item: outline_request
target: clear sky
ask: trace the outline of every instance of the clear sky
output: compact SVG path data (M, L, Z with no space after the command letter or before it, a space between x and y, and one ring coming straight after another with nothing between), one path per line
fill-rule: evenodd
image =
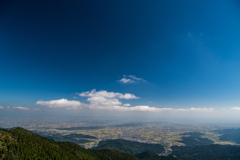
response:
M126 112L139 116L145 113L149 115L155 114L159 116L167 112L173 117L177 115L188 116L193 114L200 115L212 113L211 116L226 112L240 113L240 1L234 0L200 0L196 1L188 0L124 0L116 1L110 0L98 1L92 0L88 1L74 0L65 1L39 0L33 1L29 0L23 1L16 0L8 1L0 1L0 116L9 115L33 114L41 115L53 112L62 116L66 111L68 116L88 113L97 115L106 111L126 115Z

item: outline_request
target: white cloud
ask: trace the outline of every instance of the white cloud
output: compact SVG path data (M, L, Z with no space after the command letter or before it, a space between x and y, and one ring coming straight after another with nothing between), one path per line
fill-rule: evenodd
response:
M36 104L46 106L50 108L54 108L69 107L75 109L76 109L82 106L82 103L79 101L70 100L64 99L60 99L58 100L44 101L40 100L36 102Z
M79 93L79 96L86 97L102 97L110 99L114 98L125 99L136 99L139 97L137 97L133 94L126 93L124 94L116 92L109 92L104 90L98 91L95 90L97 89L93 89L90 93L89 91L85 92Z
M43 101L41 100L36 102L36 104L46 106L50 108L54 108L65 107L68 109L81 109L84 107L85 109L108 110L127 111L158 112L167 112L165 111L178 112L188 111L195 112L209 112L215 110L212 108L180 108L176 109L170 108L159 108L147 106L146 105L132 106L128 103L123 104L120 100L121 99L129 100L130 99L136 99L140 97L136 97L134 94L126 93L124 94L116 92L109 92L104 90L98 91L97 92L94 88L93 90L85 92L79 93L76 94L82 97L87 97L88 104L84 103L82 103L79 101L63 99L47 101Z
M147 81L142 78L139 78L134 75L124 75L122 79L118 80L120 82L125 84L134 83L145 82Z
M122 101L121 103L119 99L136 99L139 98L134 95L135 94L126 93L124 94L116 92L109 92L104 90L98 91L97 91L94 89L91 91L79 93L78 94L78 95L84 97L88 97L87 102L88 100L89 104L86 104L86 108L97 109L115 110L117 110L121 109L121 107L125 106L130 106L130 104L128 104L122 105Z
M2 106L0 106L0 109L4 109L4 107Z
M88 98L87 101L89 101L91 105L98 106L118 106L122 104L118 99L108 99L104 97L90 97L92 98Z
M168 111L175 112L211 112L215 110L212 108L180 108L176 109L172 108L159 108L147 106L131 106L129 103L123 104L116 98L112 98L113 97L117 97L112 95L115 95L113 94L114 92L109 95L107 94L95 94L91 90L91 92L85 92L78 94L82 96L89 97L87 100L89 104L82 103L78 101L73 101L65 99L46 101L37 101L36 104L47 106L47 107L52 108L66 107L68 109L82 109L82 105L86 109L107 110L128 111L157 112L164 112ZM107 97L111 97L111 98L107 98Z
M125 106L126 107L132 106L128 103L123 105Z
M231 110L236 111L240 111L240 107L235 107L231 108Z
M211 108L191 108L188 110L193 111L208 111L206 112L210 111L213 111L215 109Z
M23 107L13 107L14 109L25 110L29 110L31 108Z
M146 106L137 106L133 107L128 108L133 111L157 111L158 109L158 108Z

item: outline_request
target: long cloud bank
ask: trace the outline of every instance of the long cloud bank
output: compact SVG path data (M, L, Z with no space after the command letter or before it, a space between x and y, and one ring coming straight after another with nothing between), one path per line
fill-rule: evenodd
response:
M126 93L124 94L116 92L109 92L104 90L98 91L97 92L94 88L93 90L85 92L79 93L77 93L78 96L83 97L87 97L87 101L90 103L83 103L79 101L73 100L62 99L46 101L40 100L35 103L39 105L45 106L51 108L57 108L78 109L88 109L103 110L107 110L128 111L140 111L144 112L146 111L153 112L174 111L197 111L210 112L214 110L213 108L184 108L180 109L168 108L159 108L142 105L136 106L132 106L128 103L124 104L119 100L122 99L128 100L132 99L136 99L140 98L134 95L135 94Z

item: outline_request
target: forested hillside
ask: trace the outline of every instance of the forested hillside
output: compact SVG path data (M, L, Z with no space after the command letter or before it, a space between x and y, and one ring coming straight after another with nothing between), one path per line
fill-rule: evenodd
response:
M172 154L176 156L178 160L240 160L240 146L228 145L222 145L210 144L212 145L207 145L189 146L180 147L176 146L172 147L173 151L173 153Z
M0 159L13 160L33 159L46 160L46 159L51 160L111 160L139 160L138 158L131 154L125 152L109 149L90 150L82 148L82 147L74 143L68 142L57 142L51 139L40 136L32 132L19 127L10 130L0 129ZM138 157L141 159L149 159L156 158L160 160L168 160L170 157L159 156L156 154L147 155L149 154L142 154L142 157ZM125 144L128 149L131 147L130 143ZM133 152L137 148L132 148ZM140 146L144 146L144 144L140 144ZM84 135L77 135L82 137ZM160 147L161 152L163 148ZM147 143L145 147L149 145ZM159 145L158 147L155 149L159 149ZM132 143L135 144L135 142Z
M240 144L240 128L236 129L230 129L216 130L216 132L219 132L217 133L222 134L219 138L221 140L226 141L230 141L234 142L238 144Z
M15 128L10 130L6 130L0 129L0 159L51 159L62 160L66 159L73 160L104 160L137 160L137 158L132 155L123 152L110 150L104 150L94 151L85 149L76 144L69 142L56 142L50 139L42 137L36 134L22 128Z
M150 151L158 154L164 152L164 149L162 145L158 144L151 144L135 142L125 140L121 139L116 139L118 140L109 140L101 141L97 147L93 148L94 150L105 149L109 149L118 150L124 152L129 153L133 155L139 154L146 151Z
M209 139L205 138L201 138L202 134L203 136L204 134L197 132L188 132L181 134L185 137L182 137L182 140L178 142L184 143L187 146L191 146L204 145L208 145L213 144L213 141Z

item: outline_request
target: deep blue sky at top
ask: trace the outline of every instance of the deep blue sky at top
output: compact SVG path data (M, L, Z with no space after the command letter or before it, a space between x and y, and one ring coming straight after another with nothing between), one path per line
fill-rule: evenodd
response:
M0 2L0 105L29 106L34 105L37 100L48 100L64 98L72 99L75 92L89 91L93 89L127 93L132 93L141 98L136 103L158 107L187 107L194 106L199 107L240 106L240 2L233 0L203 0L199 1L185 0L121 0L87 1L76 0L62 1L42 0L30 1L8 0ZM116 82L124 75L135 75L149 81L144 84L123 84Z

